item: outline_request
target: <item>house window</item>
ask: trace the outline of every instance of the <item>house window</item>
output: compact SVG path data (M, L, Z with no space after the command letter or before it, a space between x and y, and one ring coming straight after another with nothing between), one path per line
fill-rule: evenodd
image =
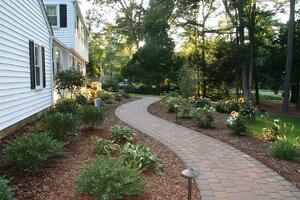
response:
M36 88L37 88L41 87L41 83L42 77L41 78L42 72L41 73L42 65L42 60L41 55L42 55L41 51L41 47L37 45L35 45L34 53L35 55L34 59L35 71L36 76L35 77Z
M58 9L57 5L46 5L46 8L49 21L52 26L58 26L58 11L57 7Z

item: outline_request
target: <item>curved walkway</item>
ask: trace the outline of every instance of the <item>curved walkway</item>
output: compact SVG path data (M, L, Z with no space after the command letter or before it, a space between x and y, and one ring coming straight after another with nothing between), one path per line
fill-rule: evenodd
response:
M300 199L300 194L299 190L271 169L262 164L258 161L231 146L221 142L202 134L184 127L175 124L154 116L148 113L147 109L149 105L159 100L159 98L153 97L144 97L143 99L127 103L117 108L116 114L120 119L126 123L161 142L166 145L179 155L188 167L196 167L201 173L197 180L201 195L203 200L216 199L229 200L261 200L280 199L289 200Z

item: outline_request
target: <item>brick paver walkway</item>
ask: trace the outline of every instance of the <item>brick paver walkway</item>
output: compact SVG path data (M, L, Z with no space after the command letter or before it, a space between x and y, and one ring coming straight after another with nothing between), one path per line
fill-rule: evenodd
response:
M271 169L262 164L258 161L231 146L216 140L200 133L156 117L147 112L147 107L159 99L155 97L145 97L145 98L122 105L116 111L116 115L123 121L135 128L152 137L166 145L175 152L185 162L188 167L194 167L198 169L201 174L197 181L201 194L203 200L216 199L229 200L261 200L280 199L289 200L300 199L300 194L299 190Z

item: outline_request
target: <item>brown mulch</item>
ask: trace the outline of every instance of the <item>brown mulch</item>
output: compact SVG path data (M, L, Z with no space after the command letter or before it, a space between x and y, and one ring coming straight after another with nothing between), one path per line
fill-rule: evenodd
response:
M201 133L216 139L233 146L238 149L258 160L275 171L300 188L300 173L297 171L300 170L300 160L288 161L274 158L266 154L266 150L269 144L269 143L261 139L245 135L241 136L235 135L228 129L225 126L226 118L225 114L215 112L214 115L215 119L213 129L207 129L199 128L195 122L190 119L186 119L178 118L176 123L176 118L174 113L168 113L166 108L159 102L157 102L149 106L148 110L151 114L169 121L173 122Z
M110 138L109 127L115 124L122 124L114 114L115 109L119 106L118 102L107 106L107 118L103 124L98 129L88 130L83 130L81 135L68 138L69 144L64 155L50 162L46 163L44 167L41 171L37 172L27 169L15 169L6 165L3 159L3 153L0 154L0 176L5 176L11 179L13 188L16 190L16 197L21 200L71 200L85 200L94 199L90 196L76 193L76 184L74 179L80 172L80 168L96 156L94 153L90 143L90 136L95 135L105 138ZM147 184L146 190L144 196L125 198L127 200L179 200L186 199L187 193L187 180L180 176L181 171L186 168L184 164L180 158L168 148L157 141L147 136L140 132L135 130L136 135L134 143L143 143L150 147L152 152L160 157L165 167L164 171L160 174L156 174L152 172L144 172L143 176ZM15 138L34 128L34 125L29 125L12 134L0 141L0 151L2 153L3 145ZM201 199L196 183L193 183L193 199ZM132 98L129 100L123 100L120 104L138 99Z

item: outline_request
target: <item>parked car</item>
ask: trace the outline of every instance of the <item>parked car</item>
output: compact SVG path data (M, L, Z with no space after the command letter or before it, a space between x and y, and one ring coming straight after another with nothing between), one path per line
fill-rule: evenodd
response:
M118 83L119 88L122 89L132 89L133 88L133 84L131 83L126 79L123 81Z

